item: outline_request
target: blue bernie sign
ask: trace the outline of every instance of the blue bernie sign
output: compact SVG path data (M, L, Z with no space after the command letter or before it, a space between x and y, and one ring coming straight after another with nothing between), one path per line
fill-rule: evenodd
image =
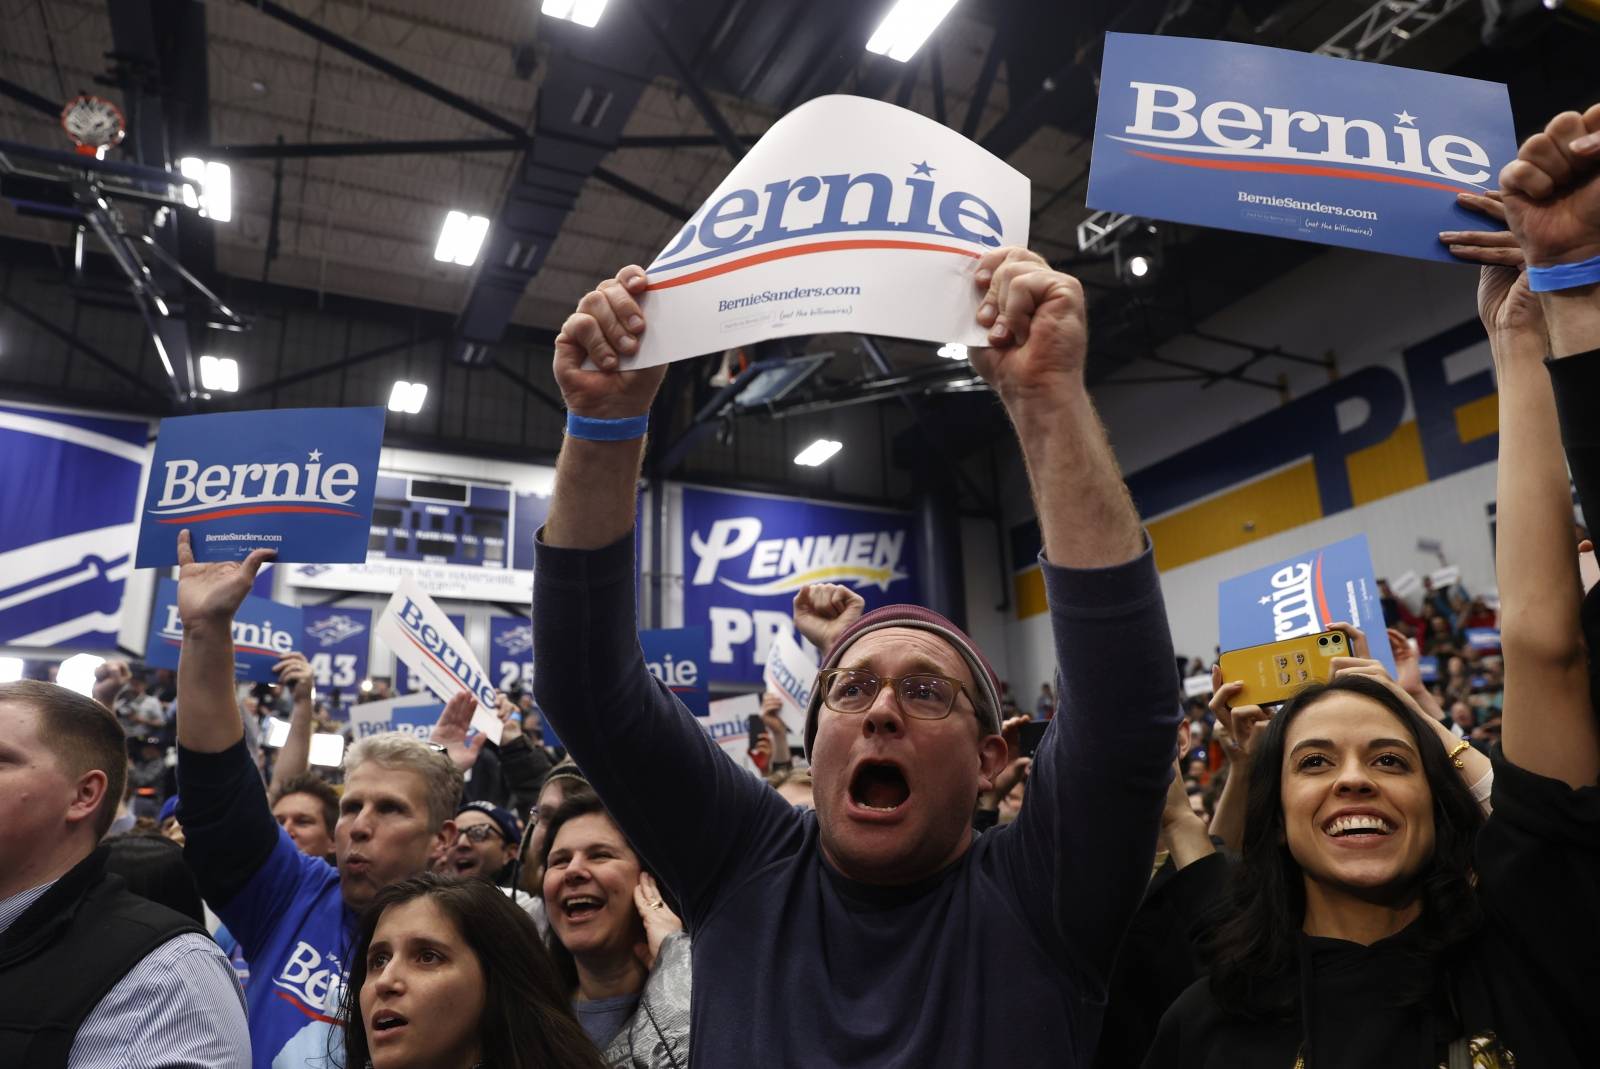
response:
M254 596L246 596L234 617L232 630L236 678L256 682L275 682L274 664L289 652L301 649L304 636L303 614L301 608ZM177 669L183 633L177 602L177 581L164 577L158 585L146 648L145 663L152 667Z
M709 646L706 629L701 626L673 629L643 630L638 634L648 670L671 689L672 693L697 717L709 716L708 664Z
M240 560L257 547L277 550L279 562L363 562L366 558L384 424L382 407L291 409L186 416L162 420L140 520L136 567L174 565L178 530L189 527L196 561Z
M1221 647L1225 652L1323 632L1331 622L1348 622L1367 635L1372 657L1382 662L1392 679L1396 670L1385 634L1385 625L1366 536L1362 534L1296 555L1222 583L1219 588L1219 634Z
M1487 228L1483 218L1456 206L1455 194L1496 189L1500 168L1515 158L1517 146L1507 90L1503 84L1380 64L1223 41L1107 33L1087 202L1094 209L1453 263L1437 232Z

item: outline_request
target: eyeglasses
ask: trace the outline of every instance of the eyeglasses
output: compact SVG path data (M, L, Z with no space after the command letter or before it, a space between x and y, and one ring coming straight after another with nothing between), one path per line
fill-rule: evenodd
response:
M504 837L492 824L477 824L458 829L458 836L464 836L475 844L480 844L488 840L491 835L504 841Z
M818 684L822 689L824 706L836 712L846 714L864 714L872 705L884 685L892 685L900 707L904 714L914 719L935 720L947 717L952 709L957 695L966 691L965 685L956 680L936 674L920 674L901 677L880 677L865 669L832 669L821 674Z

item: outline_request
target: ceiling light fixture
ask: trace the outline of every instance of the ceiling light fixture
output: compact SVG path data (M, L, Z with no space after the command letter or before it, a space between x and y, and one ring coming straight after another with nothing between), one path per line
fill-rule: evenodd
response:
M471 266L476 262L489 228L489 220L482 216L470 216L463 212L453 210L448 213L442 226L434 255L437 261L455 263L462 266Z
M818 467L838 453L842 447L842 442L826 439L818 439L809 445L794 458L794 464L802 466Z
M193 186L185 185L183 191L184 202L187 206L198 209L201 215L217 222L229 222L232 216L231 169L227 164L190 156L180 159L180 174L200 184L198 196Z
M202 388L207 391L228 392L237 392L239 387L238 368L237 360L230 358L220 358L209 355L201 355L199 365Z
M388 404L389 411L411 414L416 414L421 411L428 391L427 385L422 383L413 383L403 380L397 380L394 384Z
M586 27L595 27L607 5L607 0L543 0L541 7L542 13L557 18L573 22Z
M956 0L898 0L875 29L865 46L868 51L905 63L913 56L955 5Z
M950 360L968 360L968 347L960 343L950 342L940 347L936 352L939 357Z

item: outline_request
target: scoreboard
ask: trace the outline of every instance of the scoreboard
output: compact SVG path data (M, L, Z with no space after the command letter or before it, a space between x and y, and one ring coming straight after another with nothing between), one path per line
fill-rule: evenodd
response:
M410 576L431 596L524 604L532 597L533 536L548 511L548 497L519 491L505 483L380 471L365 564L288 564L286 581L298 587L391 594L402 577Z

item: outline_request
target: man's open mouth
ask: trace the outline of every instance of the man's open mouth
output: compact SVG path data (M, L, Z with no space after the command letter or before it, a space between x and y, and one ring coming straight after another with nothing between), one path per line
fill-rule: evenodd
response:
M867 809L883 812L891 812L905 803L910 795L910 788L902 769L889 762L866 761L859 765L850 783L849 791L851 799L858 805Z

